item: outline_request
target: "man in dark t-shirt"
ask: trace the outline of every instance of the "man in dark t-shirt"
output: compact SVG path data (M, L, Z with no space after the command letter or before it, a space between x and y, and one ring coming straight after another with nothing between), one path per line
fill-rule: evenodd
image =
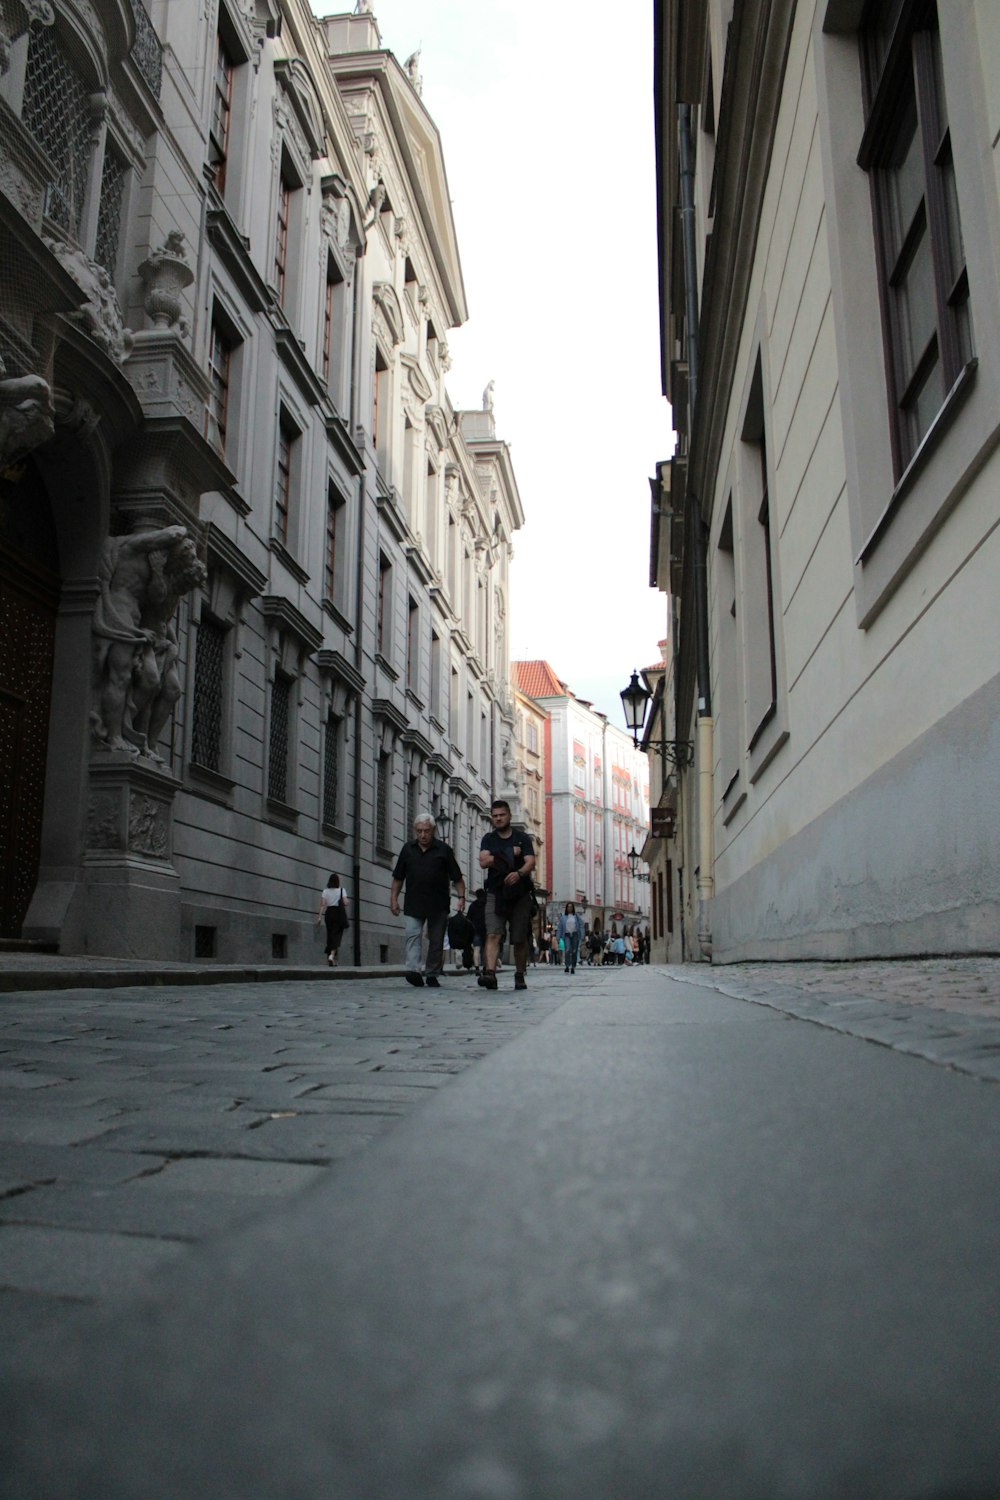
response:
M465 909L465 881L450 846L435 839L435 822L430 816L421 816L414 822L414 839L401 850L393 872L390 894L390 910L395 917L399 915L399 897L405 884L404 906L406 958L406 981L412 985L423 986L426 980L421 972L421 955L423 932L426 926L428 946L425 972L427 986L439 987L439 976L443 966L443 941L450 908L450 888L455 884L459 912Z
M515 960L515 990L527 989L525 972L530 953L530 927L533 904L533 885L530 877L536 862L532 841L526 832L513 830L509 802L496 798L491 805L492 830L482 838L480 853L480 866L486 873L486 942L483 971L479 984L488 989L497 989L496 966L502 936L508 924Z

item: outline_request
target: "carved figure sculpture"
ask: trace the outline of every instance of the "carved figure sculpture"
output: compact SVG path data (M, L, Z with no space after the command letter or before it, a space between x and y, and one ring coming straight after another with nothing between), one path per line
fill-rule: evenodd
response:
M42 377L34 375L7 378L5 362L0 357L0 465L7 464L31 451L52 437L54 431L52 399L50 387Z
M173 618L181 596L204 583L207 569L197 556L194 541L184 526L176 525L158 529L148 520L138 521L129 535L107 538L99 571L100 593L93 620L93 663L96 706L91 715L92 733L105 748L144 756L163 763L155 749L182 689L177 668L178 648Z
M494 399L495 381L491 379L483 391L482 404L484 412L494 413Z

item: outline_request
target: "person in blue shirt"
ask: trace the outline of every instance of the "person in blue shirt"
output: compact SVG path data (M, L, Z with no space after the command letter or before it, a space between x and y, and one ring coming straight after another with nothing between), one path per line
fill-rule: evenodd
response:
M526 990L525 972L531 950L530 926L534 907L533 885L530 878L536 862L532 841L527 833L513 828L509 803L502 799L493 799L490 815L493 827L482 839L479 860L485 875L486 899L486 944L480 986L492 990L497 989L496 967L502 936L508 927L515 960L515 990Z

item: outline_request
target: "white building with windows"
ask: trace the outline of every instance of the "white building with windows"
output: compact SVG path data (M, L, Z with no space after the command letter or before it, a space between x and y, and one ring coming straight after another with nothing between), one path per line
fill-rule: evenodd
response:
M44 8L3 0L0 87L0 489L0 585L7 641L4 657L2 932L79 952L256 962L316 958L315 894L334 868L352 892L354 958L389 962L401 952L401 931L387 911L391 861L418 811L432 809L465 867L472 864L513 721L506 655L511 538L524 519L508 450L496 435L490 398L476 413L454 412L446 392L447 333L468 316L440 139L413 77L384 48L372 13L316 18L304 0L102 0Z
M1000 74L1000 10L989 0L950 5L927 0L710 0L699 7L663 0L656 5L658 171L663 369L680 441L653 490L653 580L670 593L677 636L669 719L677 735L697 743L696 765L681 773L670 868L682 871L686 953L717 960L995 951L1000 913L1000 856L994 811L1000 764L998 489L1000 485Z
M572 901L585 910L586 920L608 930L616 912L623 914L617 923L648 925L649 888L644 861L637 861L634 873L629 862L629 853L642 854L649 828L649 764L646 756L633 745L632 739L584 701L576 698L545 661L518 661L511 664L518 690L537 703L545 714L545 809L544 822L550 914Z

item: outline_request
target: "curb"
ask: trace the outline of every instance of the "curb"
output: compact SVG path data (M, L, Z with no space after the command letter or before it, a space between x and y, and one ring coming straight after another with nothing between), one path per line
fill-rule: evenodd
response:
M0 970L0 994L32 991L137 987L162 987L187 985L281 983L325 980L338 981L401 978L405 971L402 967L342 968L320 967L223 966L207 969L181 968L145 969L94 969L80 970L60 969Z

